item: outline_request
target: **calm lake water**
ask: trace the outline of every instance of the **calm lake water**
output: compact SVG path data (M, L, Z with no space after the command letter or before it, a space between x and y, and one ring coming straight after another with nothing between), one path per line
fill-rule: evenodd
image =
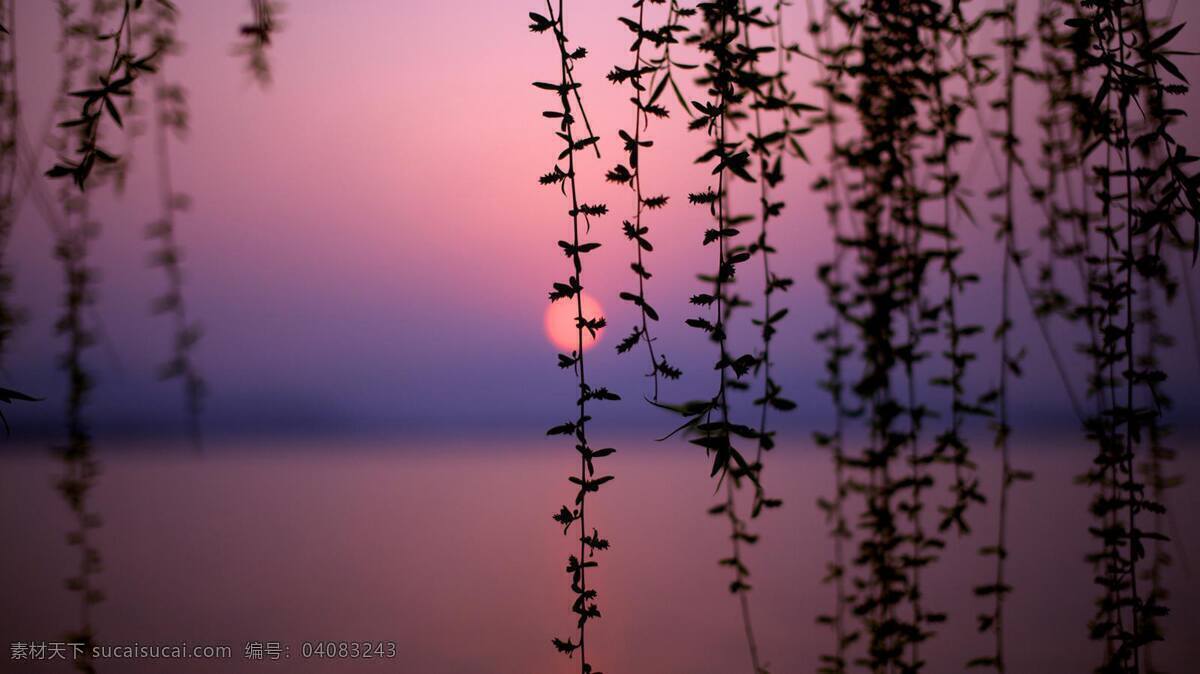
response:
M230 646L228 660L102 660L99 672L419 672L423 674L533 674L577 671L577 663L552 652L550 637L573 635L565 560L574 547L549 516L574 495L565 478L579 467L569 446L534 438L530 442L402 441L217 444L199 456L181 447L98 447L102 471L91 502L104 519L95 536L104 562L97 582L108 598L95 609L94 623L100 644L186 644ZM730 574L715 561L728 553L727 524L704 513L717 500L701 449L632 439L604 464L617 478L589 503L589 518L614 545L588 583L599 589L603 619L589 627L589 649L598 668L611 674L727 674L749 670L735 598L726 591ZM1101 647L1087 639L1086 626L1097 592L1082 556L1094 546L1087 532L1089 491L1071 482L1088 462L1088 452L1048 440L1018 452L1016 463L1037 473L1036 483L1017 485L1011 515L1010 671L1025 674L1091 671ZM755 523L764 539L746 556L753 573L752 611L762 652L773 673L812 672L832 638L813 618L833 605L832 589L820 583L832 547L814 499L831 492L832 472L826 453L782 447L769 455L764 479L786 505ZM72 517L52 486L60 468L47 451L11 451L0 458L0 643L0 672L67 672L65 663L11 661L11 642L60 642L79 612L63 581L78 565L77 553L64 542ZM932 673L960 672L966 658L987 652L988 638L974 633L975 614L988 607L970 592L992 572L975 551L993 540L994 509L975 512L976 532L951 547L926 583L927 605L950 612L950 622L924 651ZM1200 587L1186 566L1200 562L1200 497L1190 483L1172 495L1177 562L1167 577L1171 595L1167 642L1155 649L1155 661L1167 671L1189 672L1200 658ZM305 641L395 642L395 659L337 660L304 657ZM278 642L291 656L274 662L245 660L245 646L253 642ZM1200 479L1193 451L1177 462L1190 481ZM997 466L990 451L984 451L983 476L994 487Z

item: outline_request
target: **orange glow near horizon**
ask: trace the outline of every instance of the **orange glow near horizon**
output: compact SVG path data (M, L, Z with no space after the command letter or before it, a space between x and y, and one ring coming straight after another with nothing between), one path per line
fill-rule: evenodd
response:
M554 346L565 352L578 351L578 336L576 324L577 306L574 298L551 303L545 313L544 321L547 337ZM585 319L594 319L603 316L603 311L599 303L587 295L582 295L582 311ZM600 329L594 339L586 329L583 334L583 350L589 349L602 337L604 330Z

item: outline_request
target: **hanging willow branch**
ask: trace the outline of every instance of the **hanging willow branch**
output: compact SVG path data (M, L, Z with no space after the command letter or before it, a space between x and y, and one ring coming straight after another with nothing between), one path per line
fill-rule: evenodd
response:
M0 32L0 360L4 357L9 339L17 321L15 310L9 303L9 297L12 287L12 277L7 264L7 248L13 227L14 209L14 191L20 164L18 158L17 133L19 122L19 108L16 73L16 40L8 28ZM14 26L14 0L0 1L0 21L5 26Z
M832 32L834 12L842 3L827 2L820 22L812 0L807 1L810 28L822 73L816 84L824 93L824 111L813 124L826 126L829 139L828 170L818 177L812 188L816 192L826 192L825 208L833 238L833 259L818 266L817 276L825 290L827 301L833 311L832 323L814 336L826 349L825 367L826 377L818 385L830 394L834 412L833 432L814 432L814 443L831 451L834 475L834 492L831 499L818 498L818 505L825 515L833 545L833 557L822 583L834 585L834 608L832 613L818 615L818 622L829 626L834 636L834 651L820 656L821 664L818 674L844 674L847 670L849 648L859 639L861 632L849 628L847 610L856 601L847 584L846 547L853 537L846 516L846 503L849 493L846 477L845 454L846 426L859 412L850 407L847 394L847 361L854 353L854 347L846 340L845 325L853 323L844 275L845 242L852 227L842 221L853 215L845 197L844 159L840 133L841 118L837 108L852 101L843 84L843 67L850 50L839 46Z
M784 412L796 409L796 403L782 395L783 387L771 376L771 344L780 323L788 314L788 308L775 308L771 302L776 293L786 291L795 283L792 278L774 273L771 266L771 256L778 251L768 241L769 223L780 216L787 204L772 193L784 180L783 160L789 149L800 157L805 157L797 138L809 132L810 128L793 126L792 121L803 111L817 110L812 106L797 102L786 82L785 58L790 52L778 25L782 4L776 4L776 17L768 20L759 8L750 9L743 0L742 6L745 28L742 32L742 48L751 64L739 81L744 97L749 99L754 131L746 135L755 166L755 176L759 191L759 235L746 251L761 258L763 273L763 298L761 318L751 321L761 330L762 348L754 368L762 379L762 393L753 403L760 408L757 449L753 467L761 475L764 452L773 449L775 432L768 427L768 414L771 409ZM779 507L783 503L778 499L766 498L761 479L756 481L751 517L756 517L766 508ZM775 42L770 46L755 47L752 38L753 29L769 32ZM777 70L769 75L758 70L758 63L776 51ZM768 132L764 130L763 115L777 112L780 117L780 129Z
M731 420L729 390L748 386L740 380L760 362L754 354L733 355L730 350L727 330L734 307L745 303L730 290L738 267L752 257L748 248L731 244L745 218L731 216L729 206L729 182L735 177L747 182L755 182L748 169L751 157L740 141L730 140L728 131L747 92L745 82L760 82L753 65L755 53L739 47L741 32L759 20L749 12L743 12L739 0L719 0L698 4L704 22L700 31L688 38L707 58L697 83L707 89L708 102L692 101L692 108L697 114L688 127L705 133L711 140L711 148L697 159L697 163L712 163L716 185L688 195L690 203L707 207L714 226L704 232L703 245L715 245L716 267L714 274L700 274L700 280L711 285L711 291L691 296L692 305L710 308L711 316L688 319L686 324L706 334L717 346L718 356L714 368L718 373L717 391L711 399L671 408L688 418L682 427L700 435L690 442L704 448L713 461L710 476L720 478L726 489L725 499L709 510L710 514L726 518L730 524L731 555L719 563L732 569L735 577L728 587L737 595L752 668L755 674L767 671L760 657L750 615L748 569L742 555L744 546L758 541L738 512L736 494L743 479L748 479L760 490L757 467L749 463L735 445L735 438L759 441L759 431ZM758 507L779 505L777 501L769 501Z
M13 279L8 263L7 250L12 230L15 210L14 190L20 168L18 138L20 124L16 64L16 43L10 27L14 27L15 1L0 1L0 365L4 364L9 340L20 318L17 310L10 301ZM32 402L38 399L19 391L0 387L0 402L10 404L16 401ZM9 428L7 418L0 410L0 420L7 434Z
M1005 601L1012 588L1007 579L1006 564L1009 556L1008 541L1008 511L1011 487L1018 480L1032 480L1032 473L1015 469L1011 462L1009 442L1011 431L1009 420L1009 377L1020 376L1024 352L1013 353L1011 347L1011 274L1020 271L1024 255L1017 246L1015 227L1015 181L1017 168L1023 164L1018 151L1019 140L1016 131L1016 86L1025 39L1018 31L1016 1L1007 1L1003 9L984 15L1002 24L1002 34L997 43L1004 55L1003 97L993 102L992 107L1004 111L1005 128L993 136L1000 141L1005 160L1002 186L988 196L1003 199L1003 213L994 217L998 226L996 236L1003 249L1001 279L1001 318L994 334L1000 345L999 382L994 394L996 411L994 444L1001 452L1001 480L999 494L996 544L981 548L981 555L994 557L994 575L991 581L975 588L976 595L994 599L992 610L979 616L979 631L993 634L993 646L991 654L973 659L967 665L988 666L1002 673L1007 671L1005 652Z
M167 290L153 302L154 313L168 314L172 321L172 356L159 368L162 379L179 379L183 385L190 436L196 447L200 446L200 415L205 385L197 369L193 353L200 336L200 326L189 319L184 296L184 277L182 267L182 251L176 232L176 215L188 206L188 196L176 191L172 179L170 155L171 136L181 137L187 130L188 111L184 90L179 84L167 81L163 63L156 75L157 85L154 91L155 143L157 149L160 216L146 228L146 235L156 246L151 257L152 264L162 268L167 281ZM177 53L179 48L175 36L177 12L166 4L153 9L150 27L153 50L165 62L167 56Z
M1139 266L1142 290L1138 299L1140 307L1137 322L1144 327L1144 339L1137 364L1142 372L1163 372L1162 351L1175 345L1174 337L1164 329L1159 312L1175 303L1180 285L1165 259L1146 247L1156 245L1148 236L1140 252L1141 260L1157 260L1157 264ZM1172 523L1165 510L1169 493L1182 485L1183 477L1171 468L1177 452L1168 445L1172 430L1165 417L1174 404L1163 383L1152 388L1154 406L1160 412L1146 419L1146 450L1139 469L1148 490L1150 501L1162 507L1150 509L1153 531L1165 532ZM1143 165L1162 165L1164 146L1156 142L1158 130L1168 130L1179 117L1168 106L1167 93L1174 88L1153 78L1144 92L1145 103L1133 144ZM1164 607L1170 596L1164 576L1174 562L1169 541L1155 538L1148 552L1149 562L1142 574L1148 601ZM1142 665L1146 674L1157 674L1162 671L1156 666L1154 644L1165 639L1165 628L1159 612L1147 612L1141 628L1146 640ZM1170 35L1170 17L1160 20L1151 19L1144 2L1139 2L1136 22L1139 44L1165 46L1171 39L1155 42L1154 33ZM1142 193L1142 211L1175 221L1184 213L1159 208ZM1195 330L1195 307L1192 301L1190 282L1185 282L1187 306ZM1185 245L1179 245L1177 253L1182 268ZM1157 58L1151 53L1142 55L1146 62L1153 64ZM1156 73L1156 66L1152 66L1152 75Z
M576 596L571 609L577 616L578 640L554 638L552 642L557 650L570 656L579 653L581 674L589 674L593 669L587 657L586 624L601 615L596 601L597 591L587 585L587 570L598 566L595 553L609 548L609 540L601 538L596 527L589 534L585 520L587 495L594 492L613 479L612 475L595 476L594 460L610 455L616 450L611 448L593 449L587 435L588 416L586 406L588 401L619 400L619 396L602 387L593 388L588 383L585 372L584 348L585 330L593 338L606 325L603 316L584 316L582 298L583 256L600 247L599 243L581 240L581 219L590 226L589 218L607 214L606 205L582 203L578 197L576 166L577 152L597 145L598 138L589 132L585 138L577 138L572 97L582 106L573 72L574 64L587 55L584 48L568 49L563 2L559 0L557 12L547 0L547 16L530 12L530 29L536 33L553 32L560 59L560 78L558 83L535 82L534 87L556 93L560 109L544 111L543 117L558 120L559 128L557 135L565 144L556 161L566 161L565 171L556 163L552 171L541 178L542 185L557 185L570 200L571 240L557 243L571 261L573 274L564 282L555 283L549 297L551 301L574 300L576 307L577 348L570 355L558 354L560 368L573 368L577 378L578 392L576 419L549 429L548 435L573 435L580 458L579 474L568 479L578 488L573 508L564 504L554 518L567 534L573 525L578 527L579 554L570 556L566 569L571 578L571 588Z
M75 668L83 672L94 672L90 656L94 639L92 608L103 599L103 593L95 586L95 576L100 570L100 555L90 533L101 524L99 517L90 507L88 498L98 476L98 465L93 455L92 440L85 418L85 409L94 381L84 362L84 353L94 340L85 323L84 311L94 300L92 286L94 271L87 263L89 240L94 235L94 223L90 222L86 202L78 202L70 207L66 218L78 222L58 239L54 250L63 267L66 290L63 296L64 309L56 324L57 332L67 338L67 349L62 355L62 368L68 379L66 420L67 434L66 442L55 449L65 464L65 472L56 485L74 517L74 527L67 535L67 543L78 550L78 568L67 580L67 588L78 595L78 624L69 634L69 642L82 644L83 656L74 661Z
M1164 509L1169 491L1182 486L1183 476L1172 472L1171 465L1176 457L1176 451L1169 446L1170 426L1159 415L1148 421L1146 454L1138 468L1149 491L1149 501L1163 505L1163 509L1150 509L1153 531L1164 532L1170 523ZM1138 366L1147 371L1158 371L1162 365L1159 354L1162 349L1173 346L1173 339L1163 330L1159 314L1160 291L1169 303L1178 287L1164 267L1159 277L1146 279L1143 285L1139 321L1147 328L1147 335ZM1147 602L1163 607L1170 598L1164 575L1175 562L1167 540L1155 538L1148 552L1149 562L1140 576L1146 585ZM1156 674L1162 671L1155 664L1153 644L1166 638L1161 611L1148 612L1141 627L1146 643L1144 647L1143 670L1149 674ZM1164 391L1158 390L1156 402L1164 413L1172 408L1172 400Z
M55 239L54 253L61 265L65 289L62 296L63 309L55 325L55 331L67 341L59 363L67 379L66 411L66 440L54 450L63 463L63 474L55 485L74 516L73 528L66 535L67 543L78 551L78 567L67 580L67 588L78 597L77 622L68 635L68 642L82 644L81 655L73 660L74 669L87 673L96 671L91 655L95 639L92 609L105 598L95 579L101 568L100 554L93 537L93 531L100 526L100 519L88 502L99 471L86 418L86 408L94 383L84 355L94 341L94 334L88 326L85 312L94 302L94 271L88 260L90 244L100 229L89 213L90 194L82 191L86 173L75 181L78 191L65 184L59 187L62 216L51 221ZM76 77L93 77L82 68L101 70L105 65L104 35L98 38L99 28L109 20L110 10L101 4L94 5L88 18L78 21L74 18L75 6L64 1L60 6L62 72L59 95L54 107L55 117L70 113L69 96ZM73 124L61 124L50 144L61 152L69 145ZM89 142L94 146L99 134L98 121Z
M645 264L644 255L654 250L648 238L649 227L643 224L643 212L665 208L670 198L666 195L644 196L642 189L642 161L646 149L652 147L653 141L643 139L643 132L649 125L650 117L666 119L670 112L658 102L671 80L670 76L664 76L650 93L642 79L669 67L669 45L679 43L674 34L687 29L674 21L678 15L674 5L670 9L667 23L656 29L647 29L645 25L645 0L637 0L633 6L637 11L637 19L621 18L621 22L635 35L630 50L634 55L632 66L627 69L616 65L607 78L616 85L628 81L633 90L634 123L632 134L624 130L619 131L627 156L627 164L618 164L606 175L607 181L628 185L635 198L634 219L622 222L624 236L635 244L636 258L630 266L637 278L637 292L620 292L620 298L636 306L640 313L640 323L616 347L618 353L630 352L640 341L645 344L650 363L649 377L653 378L653 400L657 401L659 394L659 376L674 380L682 375L681 370L670 365L665 355L657 358L649 325L659 320L659 315L646 298L645 284L652 276ZM662 50L662 55L656 58L643 57L643 48L647 43Z

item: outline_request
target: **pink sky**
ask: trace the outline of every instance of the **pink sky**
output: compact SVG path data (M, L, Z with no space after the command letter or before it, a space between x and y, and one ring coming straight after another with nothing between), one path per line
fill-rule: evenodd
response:
M249 16L247 2L184 3L179 32L187 51L167 65L171 77L185 84L191 109L191 133L172 149L176 183L195 203L180 223L190 299L206 330L199 363L212 384L211 417L218 425L320 424L493 423L505 418L540 424L563 410L559 399L572 385L558 370L543 330L546 290L569 269L554 241L567 236L566 204L555 190L536 186L559 149L552 124L538 114L555 100L528 84L557 76L556 51L549 37L528 32L526 15L537 3L288 2L271 57L275 84L264 92L255 87L231 52L237 26ZM166 356L166 322L148 316L148 302L163 287L159 270L146 267L143 225L154 217L153 202L133 195L151 187L152 146L142 140L134 145L135 169L129 196L99 199L104 232L94 255L102 274L98 312L110 344L89 354L102 376L95 417L123 423L143 419L147 408L168 421L178 413L175 387L154 381L153 367ZM635 400L643 391L643 354L619 358L610 348L632 324L635 314L615 296L634 284L628 265L634 253L618 228L632 206L628 191L601 182L601 173L622 158L615 132L632 122L627 90L602 77L617 62L628 65L628 32L615 18L629 12L622 4L569 2L571 38L592 52L576 72L606 156L582 164L586 201L606 201L612 211L591 233L605 247L589 257L584 282L608 310L612 330L595 354L597 378ZM650 129L656 145L643 157L645 190L672 196L671 206L648 219L656 250L647 263L655 275L647 293L663 317L660 347L693 375L665 390L670 399L696 398L708 389L709 344L681 322L691 315L686 298L699 289L693 275L708 268L700 243L706 212L686 204L685 194L707 186L707 169L691 164L705 144L702 134L685 133L679 109ZM797 279L797 288L786 298L793 315L782 325L779 375L794 395L812 401L805 418L822 418L827 404L815 387L822 358L810 336L828 320L814 268L830 254L822 201L807 190L817 170L795 163L788 171L786 216L774 225L780 266ZM32 204L25 204L12 244L18 298L31 315L12 345L11 377L52 398L60 386L51 327L60 281L46 227ZM58 73L51 37L57 33L51 3L21 3L15 23L19 41L23 107L29 129L40 129ZM1057 380L1033 378L1026 386L1033 401L1061 403ZM794 80L803 97L818 103L811 64L796 60ZM962 159L980 194L994 183L987 165L976 155ZM983 269L998 265L986 228L972 241L985 247L972 257ZM794 32L807 21L802 2L785 17ZM813 158L822 157L826 138L817 132L805 144ZM664 421L631 403L616 414ZM1042 345L1031 331L1022 337L1045 367ZM527 382L520 400L506 395L515 381ZM992 322L990 303L977 303L982 318ZM749 349L754 339L748 326L738 339ZM665 9L652 4L647 11L657 23ZM1194 122L1179 135L1196 138ZM1196 11L1184 2L1179 18ZM1031 238L1036 222L1021 223ZM1182 104L1197 110L1193 94Z

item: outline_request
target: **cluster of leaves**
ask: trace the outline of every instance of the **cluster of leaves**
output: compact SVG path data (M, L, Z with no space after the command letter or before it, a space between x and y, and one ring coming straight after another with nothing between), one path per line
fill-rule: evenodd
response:
M271 69L267 54L272 38L279 31L279 22L280 4L271 0L250 0L251 10L251 20L238 28L242 42L235 47L235 53L245 57L247 70L261 87L265 87L271 83Z
M563 1L559 1L557 11L547 0L547 15L530 12L531 32L552 34L557 46L560 66L559 82L535 82L534 87L556 94L559 109L543 111L543 117L557 121L557 135L564 144L553 170L539 179L542 185L558 185L570 203L571 240L557 242L571 262L572 275L564 282L556 282L549 294L551 302L562 300L574 301L576 310L577 348L569 354L558 354L559 367L573 370L578 382L577 418L549 429L548 434L572 436L580 461L579 474L568 479L578 488L573 506L564 505L553 517L567 535L574 526L579 540L579 554L570 556L566 569L571 578L570 587L575 596L571 609L577 617L578 640L555 638L551 641L557 650L572 657L578 651L581 674L590 674L594 670L586 655L586 626L589 621L600 617L596 590L587 584L587 570L599 566L594 554L610 547L594 526L588 533L586 518L587 497L612 480L612 475L596 475L595 460L611 455L615 450L611 448L594 449L588 438L587 425L591 418L586 412L589 401L617 401L620 397L603 387L592 387L586 378L584 352L584 331L593 336L606 325L603 316L585 316L583 308L582 257L600 247L598 243L581 241L581 224L590 227L590 218L608 213L605 204L586 204L579 200L577 188L577 154L591 147L599 154L596 137L582 112L582 102L573 72L577 62L588 54L583 47L570 49L565 30ZM573 99L588 131L586 137L577 137L576 108ZM566 169L558 165L565 160Z
M101 67L93 76L90 87L69 92L70 96L83 101L77 116L59 123L60 127L77 130L78 144L73 151L75 159L62 158L45 174L52 178L70 178L81 191L85 189L89 178L98 163L112 165L118 163L119 157L102 148L99 143L102 122L107 117L118 127L123 127L124 123L118 104L120 100L134 96L134 85L141 75L155 71L160 52L153 51L137 54L133 30L136 13L143 10L143 0L122 0L120 22L113 30L106 32L100 23L94 21L73 26L72 30L84 30L99 43L111 43L111 56L106 67ZM159 6L174 11L173 4L168 0L154 0Z
M670 116L668 109L659 102L670 80L669 68L682 66L670 62L669 45L680 43L676 35L687 30L678 20L682 17L691 15L695 10L682 10L673 1L669 8L666 23L654 29L647 28L645 20L645 0L637 0L632 7L637 10L637 20L622 17L620 21L634 34L630 50L635 55L630 68L615 66L607 78L615 84L629 83L634 92L630 100L634 107L634 131L619 130L628 161L617 165L605 175L608 181L629 186L635 198L634 217L622 223L624 235L634 244L637 259L630 265L638 283L636 292L621 292L620 298L636 306L640 313L640 322L616 347L619 354L629 352L640 342L645 344L650 361L650 376L653 380L653 400L659 400L659 376L674 380L682 375L682 371L671 365L664 355L656 356L649 325L659 320L659 315L646 298L645 285L652 276L645 264L644 254L654 250L648 238L649 228L643 221L644 211L665 208L670 198L666 195L644 196L642 189L642 158L644 151L653 146L653 141L644 139L643 131L648 128L651 116L662 120ZM647 45L660 51L657 56L643 55L643 49ZM652 84L659 73L664 73L657 85Z
M184 280L182 266L182 252L176 232L176 215L188 206L189 198L176 190L171 179L170 152L171 136L180 137L187 131L188 112L185 92L180 84L167 80L164 69L166 57L179 52L179 47L175 35L177 12L170 5L160 4L152 10L148 30L154 53L160 54L161 65L156 75L157 83L154 93L155 138L158 161L159 198L161 213L146 229L146 236L155 246L150 258L153 265L162 268L167 281L167 290L153 301L153 312L170 315L173 327L172 356L159 368L162 379L180 379L183 385L191 436L198 447L200 435L199 419L205 386L197 368L193 352L201 333L199 325L189 318L184 297Z

